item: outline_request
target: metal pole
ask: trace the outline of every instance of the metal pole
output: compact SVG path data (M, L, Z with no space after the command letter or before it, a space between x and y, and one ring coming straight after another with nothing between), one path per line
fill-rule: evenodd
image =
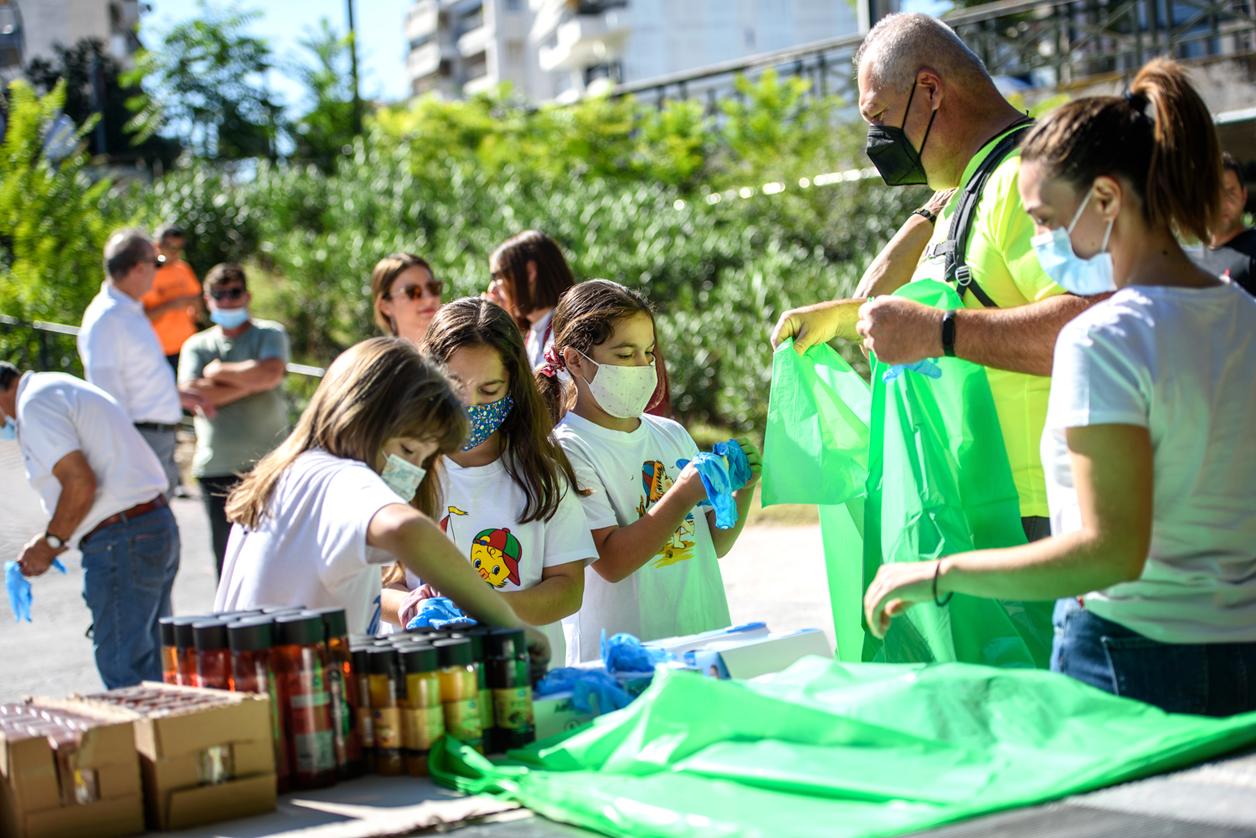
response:
M353 114L354 135L360 135L362 131L362 105L359 86L359 75L356 45L356 34L354 14L354 0L346 0L347 15L350 40L350 48Z

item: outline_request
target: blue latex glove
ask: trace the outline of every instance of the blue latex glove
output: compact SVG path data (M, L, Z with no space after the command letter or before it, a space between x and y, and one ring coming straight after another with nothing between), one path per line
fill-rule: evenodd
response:
M601 638L601 657L608 673L633 672L652 672L657 663L667 660L671 657L666 651L658 649L649 649L643 646L639 639L629 633L619 633L608 639L604 629Z
M739 443L734 439L730 439L726 442L716 443L712 449L714 454L725 457L727 461L730 480L735 490L739 490L749 482L753 475L746 455Z
M407 623L406 630L422 627L428 627L439 630L448 627L477 625L477 621L464 614L448 597L433 597L423 601L418 614Z
M571 691L572 695L572 704L575 709L583 713L595 712L601 714L626 707L632 699L615 678L603 670L566 667L550 671L535 687L536 695L543 696ZM596 708L590 700L594 695L597 699Z
M905 371L912 371L933 379L940 379L942 372L941 368L931 359L924 359L911 364L892 365L883 375L883 381L889 383L900 376Z
M676 462L677 469L682 469L692 462L698 472L707 493L707 500L698 505L709 505L714 509L716 526L720 529L729 529L736 525L738 515L728 465L723 457L713 453L701 452L692 461L681 459Z
M19 563L12 560L5 563L6 586L11 606L14 612L17 622L31 622L32 587L29 579L22 575ZM65 574L68 569L55 557L52 562L52 567Z

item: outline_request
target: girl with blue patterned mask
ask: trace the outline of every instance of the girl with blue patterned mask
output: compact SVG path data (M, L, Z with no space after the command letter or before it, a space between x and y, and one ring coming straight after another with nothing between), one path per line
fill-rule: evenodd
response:
M513 318L501 307L484 299L466 298L442 306L430 325L420 349L443 367L466 410L469 432L460 449L438 457L441 501L438 517L442 528L485 584L501 592L523 621L540 626L550 640L555 662L563 663L563 633L558 622L581 608L585 566L596 553L576 490L576 478L565 455L549 437L554 423L538 392L521 334ZM427 597L435 592L414 575L395 572L385 582L383 618L403 627Z

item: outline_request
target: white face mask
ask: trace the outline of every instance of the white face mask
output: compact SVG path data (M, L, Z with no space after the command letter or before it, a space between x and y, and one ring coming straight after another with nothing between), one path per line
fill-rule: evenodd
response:
M382 480L408 504L413 498L418 487L426 475L426 470L394 454L390 454L387 459L385 468L381 476Z
M622 366L607 364L599 364L581 352L583 357L598 368L592 379L587 381L591 394L601 409L611 416L624 419L637 418L644 412L658 385L657 371L653 361L647 366Z

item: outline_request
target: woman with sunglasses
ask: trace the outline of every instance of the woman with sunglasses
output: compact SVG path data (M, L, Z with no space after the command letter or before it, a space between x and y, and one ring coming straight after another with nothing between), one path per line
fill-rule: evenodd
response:
M404 338L417 345L423 337L428 326L441 304L442 282L436 279L428 262L413 253L398 252L388 255L377 263L372 273L371 283L375 320L381 331L388 335Z

